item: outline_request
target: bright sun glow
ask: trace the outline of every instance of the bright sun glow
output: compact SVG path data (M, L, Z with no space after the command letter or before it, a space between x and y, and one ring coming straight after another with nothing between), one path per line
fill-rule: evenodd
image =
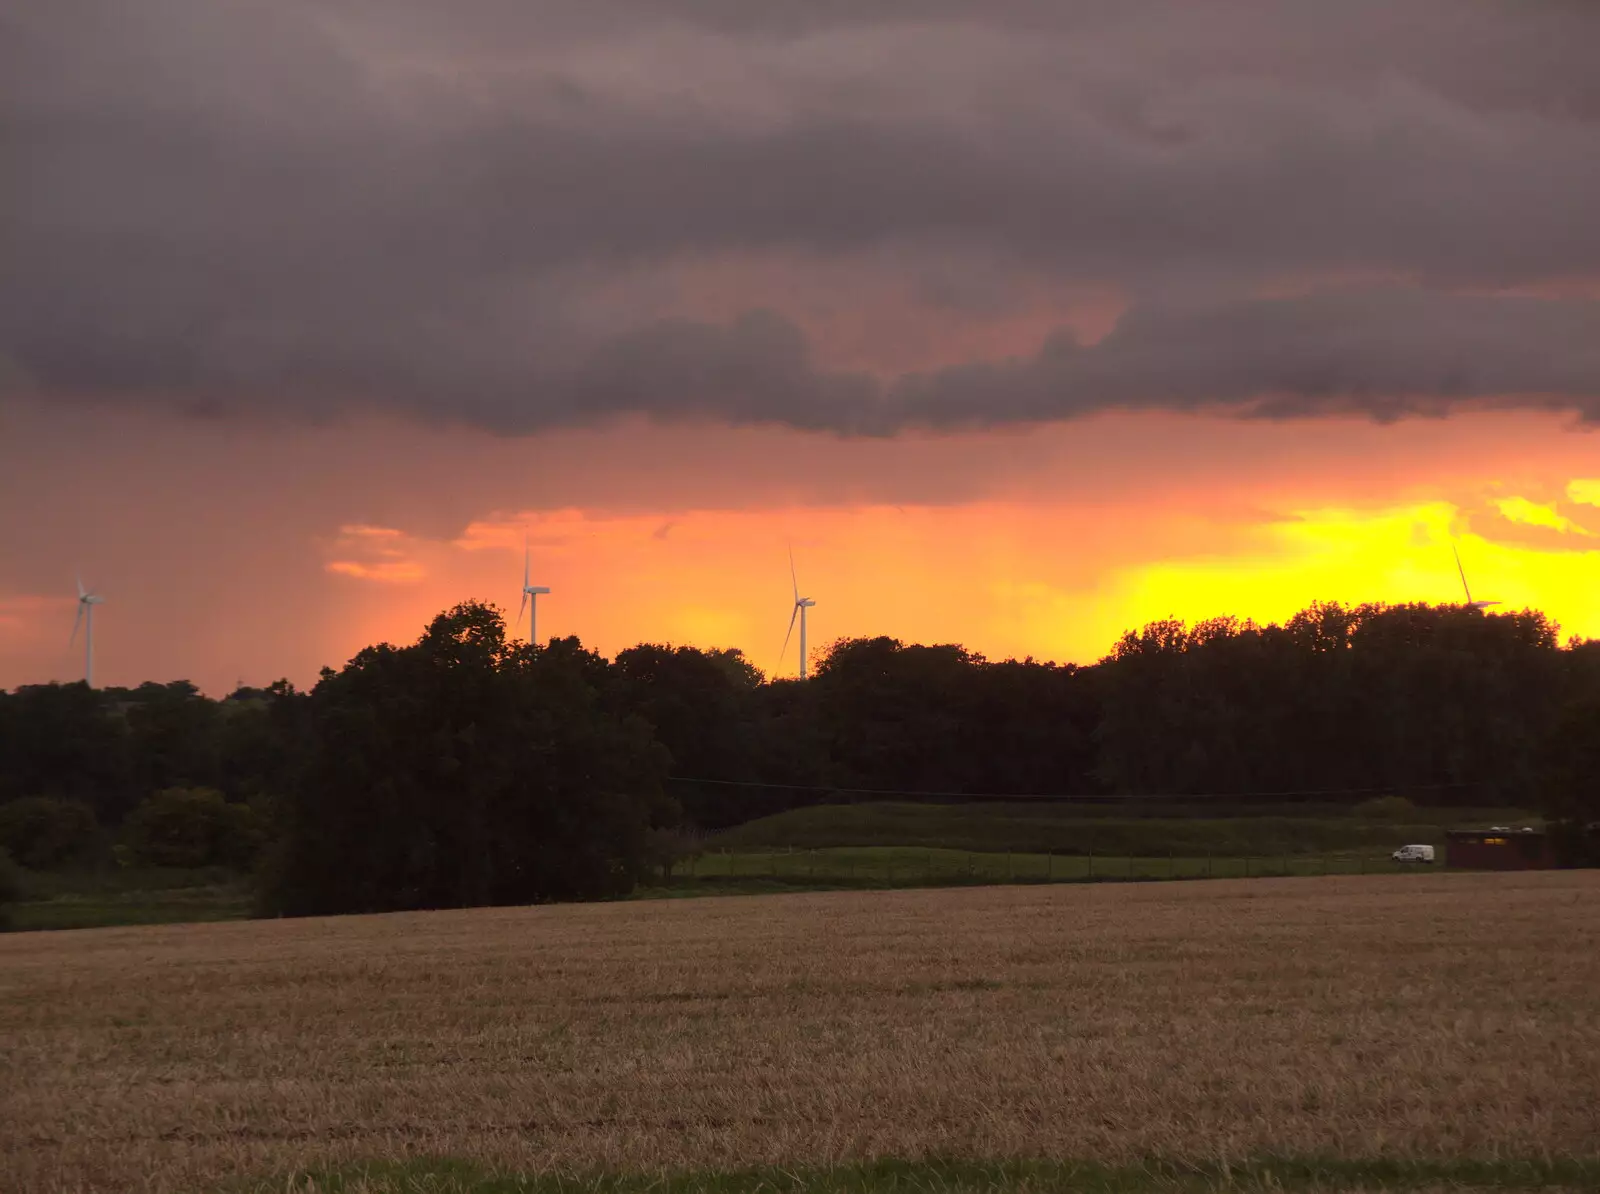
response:
M1235 614L1264 622L1283 619L1315 600L1449 603L1465 599L1451 547L1457 546L1475 599L1542 608L1571 633L1600 636L1600 619L1586 596L1600 583L1600 558L1585 532L1548 506L1512 496L1492 503L1506 523L1529 524L1560 535L1561 550L1537 548L1478 532L1459 506L1440 500L1379 509L1304 509L1247 519L1196 514L1174 519L1170 508L1122 509L1114 517L1081 507L977 503L956 507L890 506L772 511L685 511L666 516L607 516L572 510L481 519L453 541L383 538L383 550L415 565L408 597L384 605L370 637L409 640L429 614L468 594L495 600L514 614L524 533L531 545L533 580L553 588L541 605L540 636L574 634L608 654L640 640L741 647L768 672L792 673L796 646L778 657L793 600L787 550L793 545L801 591L819 602L811 614L811 642L821 649L838 637L887 633L908 641L960 642L989 656L1091 661L1103 655L1122 632L1154 619Z

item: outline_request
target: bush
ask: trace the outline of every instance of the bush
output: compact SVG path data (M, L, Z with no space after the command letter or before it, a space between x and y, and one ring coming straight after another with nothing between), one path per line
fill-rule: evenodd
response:
M134 865L185 868L216 866L248 868L262 845L257 815L248 805L229 803L220 792L206 788L169 788L153 794L130 814L125 829L127 856Z
M11 924L9 905L19 901L24 895L23 877L20 870L5 849L0 849L0 932L8 929Z
M1550 823L1548 830L1551 842L1558 865L1563 867L1584 868L1600 867L1600 825L1586 825L1570 820L1558 820Z
M673 870L678 864L701 855L704 850L703 837L679 828L652 828L647 832L645 842L645 862L653 868L659 868L663 882L670 884Z
M38 870L56 869L84 859L93 848L98 836L98 827L93 812L87 807L78 803L37 796L12 801L0 807L0 845L15 861L28 868Z

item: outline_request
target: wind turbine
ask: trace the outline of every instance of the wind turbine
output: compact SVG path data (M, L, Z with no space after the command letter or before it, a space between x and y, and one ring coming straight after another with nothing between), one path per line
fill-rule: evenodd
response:
M91 689L93 685L93 610L96 605L104 602L104 598L87 590L83 584L80 575L77 579L77 614L72 634L69 640L69 647L74 643L80 626L84 629L86 642L85 669L85 682Z
M1466 608L1482 610L1489 606L1501 603L1495 600L1487 600L1473 601L1458 550L1453 542L1452 549L1466 598Z
M530 581L530 561L528 544L525 537L525 553L524 576L522 591L522 600L517 619L519 624L524 610L528 613L529 622L528 639L530 645L536 645L536 619L537 595L550 594L550 588L542 586L531 586Z
M794 597L794 603L789 626L780 657L787 652L788 643L794 630L796 619L798 619L800 632L799 649L800 654L798 676L802 680L806 679L807 663L807 637L806 610L817 604L814 600L800 595L794 563L792 549L790 553L791 575Z

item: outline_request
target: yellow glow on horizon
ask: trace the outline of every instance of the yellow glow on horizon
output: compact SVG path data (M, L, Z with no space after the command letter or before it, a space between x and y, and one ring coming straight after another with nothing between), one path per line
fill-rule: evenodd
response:
M1448 502L1433 502L1369 513L1340 510L1306 511L1289 520L1263 527L1261 549L1246 555L1152 564L1133 570L1108 604L1126 613L1130 628L1165 616L1190 620L1230 613L1262 622L1281 621L1318 599L1345 602L1438 603L1465 600L1450 546L1459 510ZM1600 615L1589 596L1600 583L1600 551L1540 551L1467 532L1457 538L1475 600L1496 600L1501 610L1540 609L1557 621L1568 635L1600 636ZM1519 513L1548 509L1514 498L1508 503Z
M765 671L792 675L796 651L778 655L793 603L787 551L793 542L802 592L818 600L808 619L813 651L844 637L887 635L909 642L959 643L988 657L1090 662L1105 655L1123 632L1168 616L1193 621L1228 613L1260 622L1281 621L1314 601L1443 603L1464 600L1450 545L1457 543L1475 599L1498 600L1497 609L1542 608L1570 634L1600 636L1600 617L1587 596L1600 584L1600 551L1542 548L1496 538L1494 526L1476 527L1453 501L1435 500L1370 507L1265 510L1234 503L1205 514L1201 504L1176 512L1166 503L1110 511L1082 505L984 502L953 506L875 506L612 515L571 509L485 517L453 541L405 541L405 554L427 578L406 601L387 604L370 640L411 641L427 617L464 596L488 597L515 614L524 527L532 544L533 580L553 590L540 600L540 636L575 634L606 655L643 641L741 648ZM1515 496L1488 503L1521 524L1555 511Z

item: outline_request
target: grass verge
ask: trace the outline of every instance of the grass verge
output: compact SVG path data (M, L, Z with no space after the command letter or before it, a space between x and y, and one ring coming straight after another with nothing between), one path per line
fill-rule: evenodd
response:
M1392 863L1385 852L1375 850L1251 857L1168 856L1148 857L980 851L895 845L813 849L727 850L709 852L681 865L670 883L644 883L631 898L653 899L814 891L872 890L1012 884L1150 881L1178 879L1380 874L1433 869ZM53 930L240 920L250 917L254 903L248 879L226 871L118 871L97 875L33 874L30 879L31 899L8 907L10 930Z
M221 868L187 869L131 868L89 872L25 872L26 899L8 907L10 927L15 930L50 930L174 923L207 922L244 919L250 915L253 902L249 878Z
M1443 844L1446 828L1458 825L1535 823L1527 814L1509 810L1471 809L1411 809L1403 820L1367 817L1350 808L1269 809L1251 813L1195 806L1163 816L1151 815L1158 810L1134 806L1107 815L1105 806L1008 802L929 804L870 802L795 809L733 827L710 840L711 847L739 851L850 846L910 846L996 852L1025 851L1132 856L1272 856L1359 851L1388 851L1408 842Z
M1072 1191L1087 1194L1141 1194L1150 1190L1186 1194L1225 1190L1291 1192L1333 1191L1600 1190L1600 1159L1548 1159L1475 1161L1259 1159L1234 1164L1156 1160L1125 1166L1058 1160L967 1161L882 1159L830 1167L763 1168L652 1174L496 1174L474 1166L447 1160L351 1167L240 1187L251 1194L292 1191L303 1194L790 1194L984 1194L1004 1192Z
M680 865L670 884L645 886L637 894L646 898L719 894L754 894L771 891L874 889L1025 883L1101 882L1403 873L1438 869L1434 867L1394 863L1382 849L1258 856L1171 855L1163 857L1006 851L992 852L932 847L892 846L843 846L817 849L713 850Z

